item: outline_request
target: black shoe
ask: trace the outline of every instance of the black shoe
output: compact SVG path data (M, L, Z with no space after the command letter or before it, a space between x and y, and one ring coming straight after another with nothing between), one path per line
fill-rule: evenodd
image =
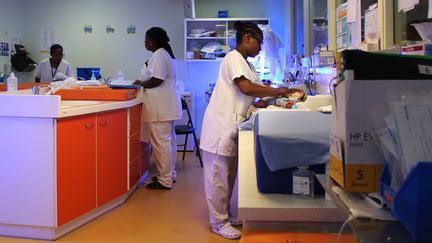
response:
M151 183L146 185L147 190L148 189L157 190L171 190L171 188L169 187L167 187L161 184L157 181L155 181Z
M159 176L154 176L150 179L154 182L155 181L157 181L157 177ZM172 178L172 182L175 183L176 183L176 179L174 178Z

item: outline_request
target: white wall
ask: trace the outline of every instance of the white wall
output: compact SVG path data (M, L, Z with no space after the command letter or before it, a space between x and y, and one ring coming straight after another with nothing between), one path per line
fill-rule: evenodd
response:
M101 67L101 73L103 77L114 76L120 68L125 74L126 79L136 79L143 64L150 57L151 53L145 49L144 44L145 31L154 26L160 26L166 30L171 40L171 44L175 55L179 59L183 59L183 24L184 14L183 1L175 0L102 0L23 0L24 4L21 13L24 18L24 41L30 52L31 57L37 62L44 58L49 57L49 54L41 53L41 47L42 29L48 27L56 29L56 42L63 46L66 54L64 58L70 62L74 68L79 67ZM132 24L136 26L136 35L126 34L126 28ZM93 34L85 34L83 30L86 24L93 25ZM108 34L104 31L107 25L114 27L116 33Z
M23 38L23 20L22 16L23 0L1 0L0 13L0 42L5 42L9 43L12 37ZM10 57L8 56L0 56L0 72L3 72L4 67L5 63L10 63ZM10 56L10 50L15 47L9 46L9 54Z

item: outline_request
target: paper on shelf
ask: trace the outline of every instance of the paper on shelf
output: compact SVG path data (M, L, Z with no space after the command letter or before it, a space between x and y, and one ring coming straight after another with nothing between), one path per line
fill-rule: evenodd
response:
M355 49L359 47L361 40L361 9L360 2L359 0L355 0L355 10L356 12L355 19L356 20L351 23L350 22L351 36L351 44L350 46Z
M410 24L415 27L416 30L419 34L423 41L432 41L432 22L423 22L425 23Z
M417 5L419 2L419 0L399 0L398 3L398 11L400 12L404 12L404 13L413 9L414 9L415 5Z
M405 13L409 11L414 9L415 5L417 5L419 2L419 0L399 0L398 4L398 8L399 12L403 12Z
M428 5L428 18L432 18L432 0L429 0Z
M367 41L370 42L378 42L378 12L377 3L376 3L372 5L365 11L365 36Z
M403 159L405 168L404 172L405 176L417 162L424 161L432 161L432 125L432 105L420 104L401 104L394 104L394 116L397 123L399 136L400 140Z
M220 43L216 42L210 42L208 43L203 47L202 48L200 51L202 52L209 53L213 53L217 50L220 49Z
M355 22L356 20L357 7L357 3L355 3L359 0L348 0L347 4L347 22L350 23Z

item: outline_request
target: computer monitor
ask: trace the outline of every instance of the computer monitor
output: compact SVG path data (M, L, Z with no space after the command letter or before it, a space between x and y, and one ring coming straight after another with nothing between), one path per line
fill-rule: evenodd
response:
M77 78L83 80L90 80L93 72L96 78L97 79L101 79L100 68L77 68Z

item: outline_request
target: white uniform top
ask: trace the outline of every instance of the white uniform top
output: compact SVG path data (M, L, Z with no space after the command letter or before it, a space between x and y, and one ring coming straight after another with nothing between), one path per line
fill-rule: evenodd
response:
M73 77L74 75L73 70L71 64L67 61L63 59L61 61L59 65L56 69L51 66L49 58L42 60L35 70L35 77L40 79L41 81L46 82L52 82L54 77L56 77L56 80L63 80L69 77Z
M237 139L238 133L236 125L245 120L247 109L252 104L254 97L249 96L242 94L233 80L242 76L254 83L258 84L262 84L256 73L254 66L245 60L241 54L236 49L227 54L221 63L218 78L209 103L204 116L201 133L200 148L206 151L220 155L227 156L233 156L237 155Z
M142 120L144 122L169 121L181 119L182 109L179 95L176 89L176 78L175 65L174 61L169 54L164 48L160 48L153 53L153 54L143 67L140 74L139 81L146 81L153 77L164 80L160 85L154 88L144 90L143 101Z

